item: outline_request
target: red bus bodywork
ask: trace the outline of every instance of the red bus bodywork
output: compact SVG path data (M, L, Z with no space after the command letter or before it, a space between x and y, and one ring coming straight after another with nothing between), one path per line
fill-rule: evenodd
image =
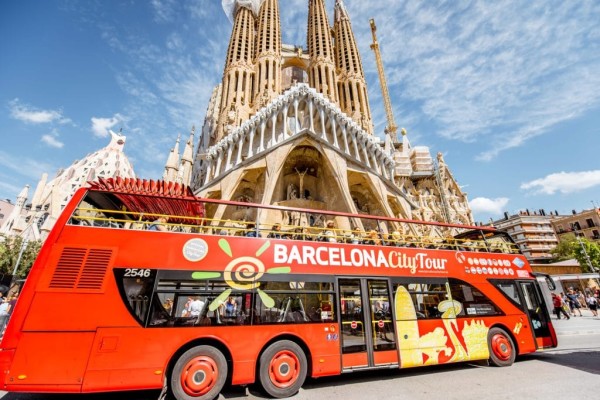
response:
M542 309L545 334L536 334L532 325L538 323L492 284L497 281L536 285L529 265L523 255L463 251L230 236L225 237L203 233L157 232L142 230L88 227L68 223L75 211L91 189L80 189L60 217L45 243L23 287L1 343L0 358L3 390L19 392L96 392L162 388L170 375L179 356L192 346L209 345L222 352L228 363L227 382L235 386L256 382L258 363L267 346L281 340L293 341L306 353L308 376L319 377L362 369L419 366L482 358L497 345L502 357L503 341L488 343L487 335L494 327L502 329L514 343L514 353L522 354L557 345L556 336L546 310ZM233 273L287 276L336 277L333 312L328 314L326 302L320 311L326 317L315 323L270 323L223 326L206 325L180 328L144 325L124 302L124 295L116 277L125 274L180 274L184 272L213 271L228 282L237 280ZM467 282L493 301L497 316L488 316L486 307L470 309L464 316L447 315L431 319L403 318L404 306L398 285L392 286L394 277ZM347 314L350 302L344 299L341 288L363 288L370 293L376 293L377 285L393 287L397 291L386 298L393 308L390 320L377 319L371 309L368 319L344 321L340 316ZM345 352L341 342L359 325L373 323L364 329L367 347ZM384 324L393 330L390 346L373 346ZM189 195L162 195L162 205ZM404 332L414 333L413 342L403 341ZM484 348L476 350L476 338L484 338ZM261 291L256 283L251 289Z

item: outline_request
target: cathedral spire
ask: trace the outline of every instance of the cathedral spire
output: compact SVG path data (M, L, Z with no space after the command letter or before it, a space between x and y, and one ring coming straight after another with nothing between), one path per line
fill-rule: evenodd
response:
M258 19L258 26L256 48L256 67L255 71L257 83L254 90L254 101L255 109L259 109L281 92L281 33L279 9L279 0L264 0L260 8Z
M342 111L351 117L366 131L373 134L372 122L365 77L360 56L347 11L342 0L336 0L334 16L335 48L336 52L335 56L336 66L338 74L338 94Z
M254 83L254 71L255 17L251 7L247 5L245 1L238 0L236 4L234 23L228 49L223 77L221 102L219 112L219 119L217 137L217 141L224 137L232 127L239 126L241 122L247 119L252 111L250 106L252 93L252 87Z
M178 135L176 143L174 147L172 148L168 157L163 176L163 180L168 182L169 181L176 181L178 172L179 158L179 153L180 135Z
M30 186L26 185L17 197L15 208L23 208L28 197L28 194Z
M33 196L32 201L32 209L36 209L36 207L42 204L42 197L44 190L45 187L47 183L48 174L47 173L43 173L40 181L39 181Z
M187 141L181 158L181 162L178 173L178 181L184 184L189 186L191 181L193 162L193 150L194 144L195 126L193 126L188 141Z
M19 222L21 214L23 210L28 197L29 189L30 185L26 185L17 197L15 205L13 209L9 215L5 220L1 227L0 232L6 234L10 233L13 229Z
M330 27L324 4L324 0L309 0L308 25L308 31L307 38L310 61L308 73L310 86L326 96L333 102L338 103L338 98L334 58L334 53Z

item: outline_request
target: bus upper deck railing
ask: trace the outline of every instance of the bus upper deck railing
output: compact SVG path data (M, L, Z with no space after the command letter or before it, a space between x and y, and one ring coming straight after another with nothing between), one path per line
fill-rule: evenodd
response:
M243 220L222 220L217 218L181 216L169 214L146 213L130 211L101 209L79 206L68 223L75 225L134 230L156 230L182 233L211 234L226 236L240 236L327 242L438 249L508 253L519 253L518 247L513 242L493 242L482 240L456 238L448 235L444 237L406 233L397 231L385 232L381 230L343 229L330 226L304 226L285 224L264 224ZM193 224L187 223L174 223L173 220L195 220ZM323 215L329 215L325 210L314 210Z

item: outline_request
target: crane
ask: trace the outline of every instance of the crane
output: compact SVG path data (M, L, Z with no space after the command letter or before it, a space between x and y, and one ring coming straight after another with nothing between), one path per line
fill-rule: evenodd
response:
M373 41L373 42L369 47L374 51L375 55L378 72L382 93L385 110L387 118L387 126L385 129L386 134L390 137L392 143L398 143L397 133L397 126L394 119L391 103L383 67L383 64L376 35L376 27L374 19L370 19L370 23Z

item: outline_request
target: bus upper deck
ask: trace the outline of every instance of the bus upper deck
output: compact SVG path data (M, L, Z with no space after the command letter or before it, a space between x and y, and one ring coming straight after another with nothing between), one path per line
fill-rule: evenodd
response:
M345 212L282 207L275 205L261 205L243 202L196 198L187 188L178 185L126 179L122 181L110 179L94 183L72 214L67 223L87 226L145 230L166 230L173 232L230 236L261 237L342 243L381 245L430 249L441 249L519 254L518 248L508 235L492 228L420 221L363 214L353 214ZM165 200L162 196L167 196L169 200Z

